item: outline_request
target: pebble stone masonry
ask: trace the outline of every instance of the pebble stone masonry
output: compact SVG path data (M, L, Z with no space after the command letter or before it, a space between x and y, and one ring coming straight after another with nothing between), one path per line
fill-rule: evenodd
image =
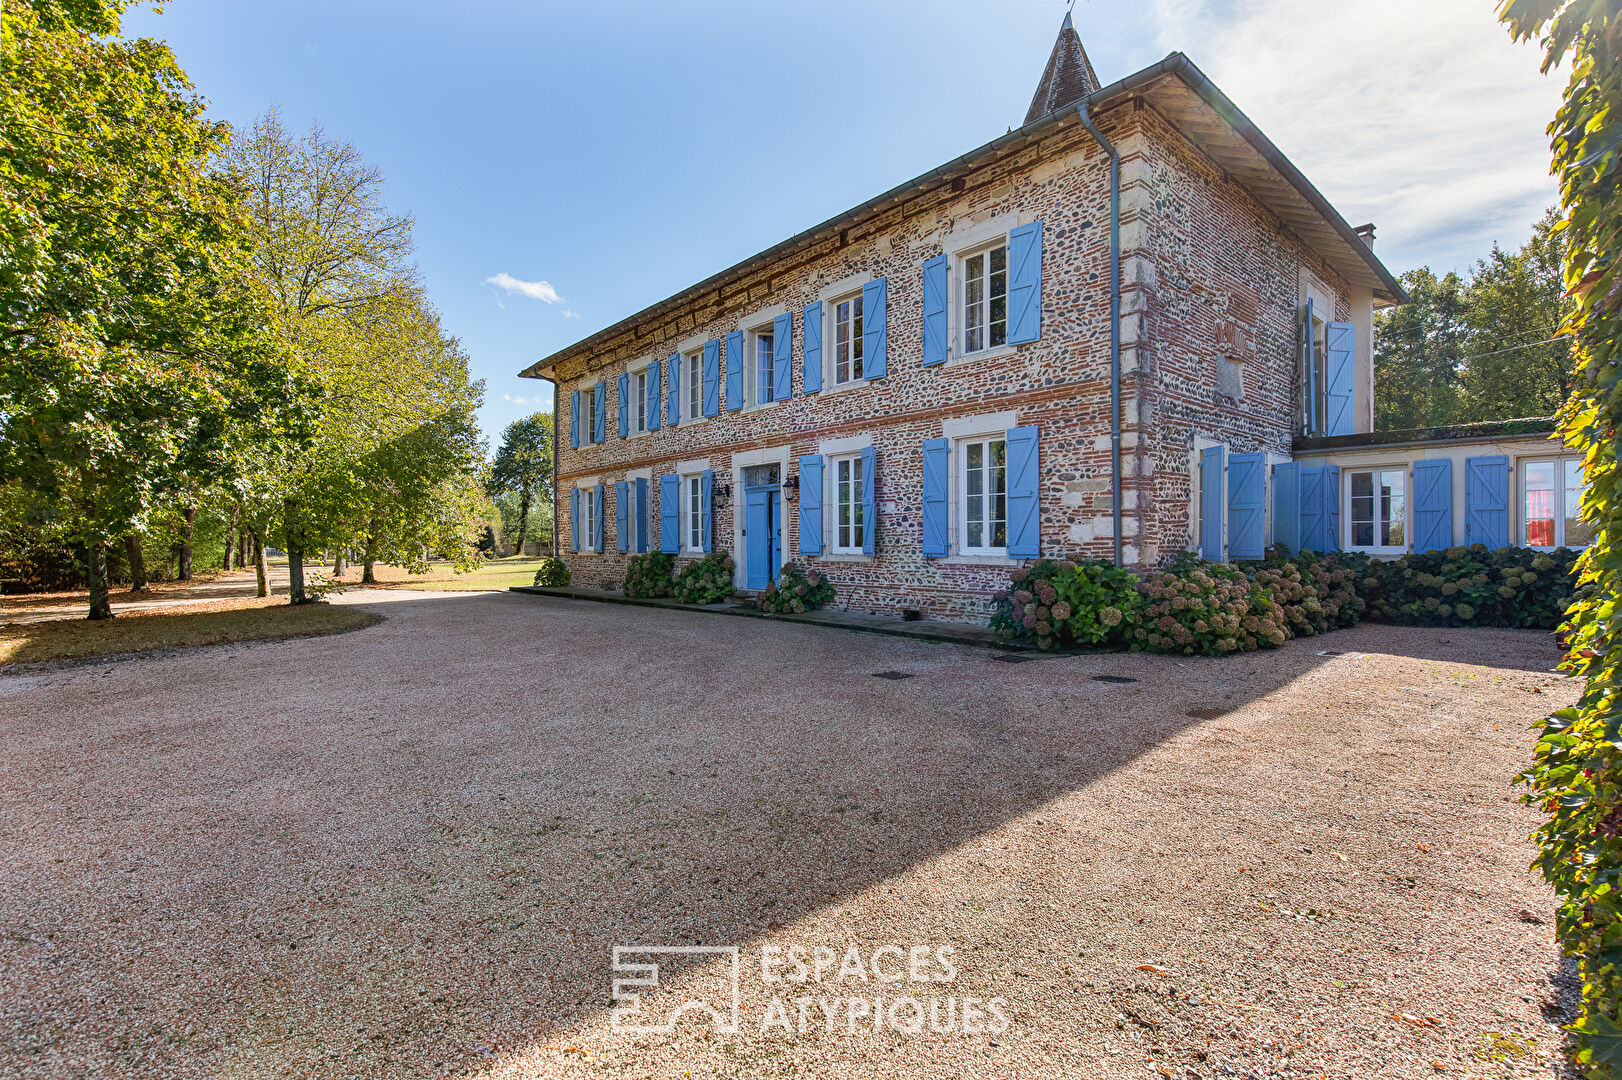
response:
M616 545L616 482L648 477L648 551L661 547L660 476L699 467L713 469L712 548L733 553L745 584L736 520L742 505L741 468L766 461L782 462L782 559L817 566L836 583L839 607L881 613L915 609L935 618L984 620L990 593L1007 583L1011 568L1033 560L959 555L955 456L948 555L923 554L924 443L962 429L964 420L996 415L1039 432L1038 511L1041 555L1111 557L1113 487L1110 462L1109 184L1107 155L1079 124L1073 102L928 176L809 231L536 364L523 374L556 381L559 551L578 586L616 587L630 557ZM1369 253L1306 240L1271 208L1278 200L1231 174L1207 149L1238 138L1216 109L1198 129L1159 103L1187 99L1191 63L1158 74L1152 69L1087 95L1091 116L1121 155L1123 563L1140 568L1190 544L1193 454L1197 436L1287 460L1296 426L1297 327L1308 295L1362 327L1389 277ZM928 367L924 364L924 264L969 237L1041 222L1040 339ZM798 459L866 442L874 447L877 529L873 555L801 554ZM884 375L846 387L806 390L804 310L833 287L882 278L886 283L887 366ZM714 416L621 438L617 387L620 374L656 359L663 380L668 358L710 340L721 342L720 408ZM792 317L792 394L785 400L728 411L725 399L727 335L785 311ZM582 482L603 485L603 552L571 551L571 489ZM589 441L589 416L572 445L571 395L602 383L607 390L602 442ZM1358 346L1359 388L1369 385L1367 340ZM1322 203L1331 236L1352 231ZM1359 430L1368 430L1366 393L1360 392Z

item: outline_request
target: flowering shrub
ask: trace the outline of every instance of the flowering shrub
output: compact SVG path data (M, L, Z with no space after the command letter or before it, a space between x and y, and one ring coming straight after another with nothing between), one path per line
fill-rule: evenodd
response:
M724 550L707 555L682 569L675 579L675 596L684 603L703 604L717 603L728 599L734 591L733 582L734 561Z
M792 562L782 566L777 582L768 586L763 595L756 599L759 610L776 613L799 613L820 608L834 599L836 589L826 575L814 568L807 571Z
M629 559L623 589L626 596L638 598L656 598L673 596L675 590L675 582L673 574L674 557L663 553L648 553L633 556Z
M1011 587L993 594L994 612L989 626L1005 640L1031 642L1044 650L1071 643L1095 645L1127 643L1139 605L1135 574L1102 560L1041 560L1031 567L1014 570Z
M1554 628L1562 622L1577 585L1572 571L1578 554L1566 548L1547 553L1527 548L1507 547L1491 550L1480 543L1405 556L1394 561L1373 564L1363 583L1369 596L1373 618L1388 622L1435 626L1492 626Z
M1268 591L1272 599L1284 612L1286 628L1290 636L1308 636L1354 625L1367 606L1361 594L1366 580L1373 571L1372 562L1366 554L1337 552L1321 553L1306 551L1292 556L1281 546L1269 550L1265 560L1238 564L1251 580Z
M533 586L554 587L568 586L571 579L570 570L563 560L549 555L540 559L533 581Z
M1168 570L1146 574L1138 586L1144 600L1140 624L1132 633L1133 650L1208 655L1219 655L1281 645L1290 637L1282 607L1274 603L1266 589L1258 586L1237 569L1223 564L1201 564L1198 559L1179 556Z

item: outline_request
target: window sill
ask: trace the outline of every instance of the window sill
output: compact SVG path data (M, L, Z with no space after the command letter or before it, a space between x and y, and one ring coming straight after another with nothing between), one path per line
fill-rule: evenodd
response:
M768 410L780 402L776 399L762 403L758 403L750 405L745 405L741 411L744 413L753 413Z
M835 563L872 563L876 561L876 557L860 553L838 552L827 552L815 557L820 561Z
M1007 344L969 354L949 356L943 366L949 368L970 364L977 362L1003 358L1018 353L1019 345Z
M949 566L964 566L1001 567L1014 568L1024 564L1024 560L1012 558L1006 555L986 554L953 554L945 557L937 557L932 560L938 565Z

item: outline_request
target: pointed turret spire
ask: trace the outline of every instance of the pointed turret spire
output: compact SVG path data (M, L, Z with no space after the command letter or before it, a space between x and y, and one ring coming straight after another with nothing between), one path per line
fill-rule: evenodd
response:
M1059 34L1024 121L1027 124L1098 89L1099 82L1072 22L1071 15L1066 12Z

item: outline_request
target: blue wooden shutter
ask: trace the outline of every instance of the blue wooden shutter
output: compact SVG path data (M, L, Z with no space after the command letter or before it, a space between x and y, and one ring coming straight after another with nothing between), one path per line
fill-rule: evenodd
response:
M1009 429L1005 432L1007 461L1008 553L1012 558L1034 558L1040 554L1039 459L1038 430L1034 425Z
M861 454L863 513L862 548L864 555L874 555L876 551L876 539L877 525L875 480L876 476L876 452L874 447L870 445L862 449Z
M638 553L647 553L649 549L649 482L647 478L637 478L635 482L635 501L637 544L636 548Z
M578 449L580 442L579 438L581 421L580 392L576 390L571 392L571 408L570 445L572 449Z
M1009 282L1008 343L1019 344L1039 341L1041 328L1042 278L1042 223L1038 221L1015 228L1009 234Z
M726 408L729 412L743 408L743 350L744 336L741 331L732 331L726 337L725 378Z
M1224 483L1224 447L1219 445L1203 448L1200 453L1199 548L1202 559L1212 562L1224 562L1223 527Z
M629 506L628 491L628 483L624 481L615 483L616 493L616 538L617 550L621 553L626 553L628 549L628 510Z
M773 358L774 400L786 400L792 396L793 318L792 313L783 313L774 318L773 334L774 352Z
M599 381L596 385L593 401L593 441L600 443L606 441L606 402L607 398L605 381Z
M866 379L883 378L887 373L887 279L880 278L863 285L863 374Z
M1412 550L1418 552L1444 549L1453 546L1452 536L1453 512L1451 481L1451 458L1419 460L1413 463L1414 510L1414 532Z
M1301 352L1303 369L1301 379L1306 398L1303 411L1307 426L1307 433L1311 436L1318 436L1322 434L1317 408L1315 343L1314 338L1314 302L1309 298L1306 303L1303 322Z
M712 506L713 470L705 469L701 475L701 546L703 553L712 553Z
M1301 547L1301 529L1299 487L1299 465L1292 461L1273 466L1273 543L1286 547L1291 555L1298 553Z
M1323 493L1324 471L1322 467L1304 468L1299 471L1299 492L1300 544L1301 550L1324 551L1324 498Z
M947 292L948 260L944 254L925 261L923 265L923 299L922 316L923 366L931 366L943 363L947 357L948 320L947 315Z
M1491 550L1508 545L1508 505L1509 473L1507 455L1467 457L1465 494L1466 530L1465 543L1483 543Z
M1324 551L1337 551L1341 549L1341 471L1339 466L1333 465L1324 465L1323 493Z
M571 552L579 553L580 547L580 489L572 488L570 492L570 548Z
M820 391L822 383L823 363L822 350L823 328L822 303L815 302L805 306L803 314L803 337L802 392L809 393Z
M666 359L667 375L666 422L672 426L678 425L680 418L680 395L679 390L682 365L680 354L673 353Z
M595 542L594 549L600 553L604 551L604 509L605 485L599 484L594 487L593 496Z
M820 455L808 455L799 457L799 551L802 556L819 556L823 550L823 460Z
M680 550L679 516L680 502L680 476L672 474L665 474L660 477L660 508L661 534L660 551L667 554L678 554Z
M1326 338L1327 404L1326 435L1333 436L1351 434L1354 428L1353 415L1356 328L1352 323L1332 322L1327 325Z
M629 377L628 373L621 373L618 378L618 395L617 399L618 411L618 431L621 438L629 437L629 396L628 391Z
M1258 560L1265 557L1265 488L1266 466L1264 453L1232 454L1228 460L1228 546L1230 559Z
M704 343L702 376L703 382L703 412L706 417L718 416L719 410L720 345L719 339L710 339Z
M646 408L648 415L648 426L650 430L657 430L661 427L660 388L662 365L660 361L656 359L649 364Z
M948 555L948 513L949 439L937 438L923 442L922 543L922 554L927 557L942 557Z

